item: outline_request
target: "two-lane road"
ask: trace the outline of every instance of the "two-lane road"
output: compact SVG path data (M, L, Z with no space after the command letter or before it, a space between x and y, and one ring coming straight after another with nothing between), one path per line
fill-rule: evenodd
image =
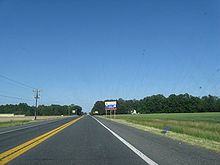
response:
M67 118L50 121L48 121L40 123L34 123L21 126L17 127L10 128L4 129L0 129L0 153L4 152L18 145L26 142L45 133L54 129L72 120L78 118L76 117L71 117Z
M155 135L120 124L100 118L94 118L90 116L86 116L82 118L67 118L67 119L40 125L35 127L10 132L2 134L0 129L0 155L1 159L0 164L7 160L9 164L69 164L92 165L106 165L113 164L117 165L121 164L124 165L161 164L174 165L189 164L198 165L203 164L212 165L219 164L220 160L220 154L183 144L179 144L178 142ZM7 157L11 157L10 161Z

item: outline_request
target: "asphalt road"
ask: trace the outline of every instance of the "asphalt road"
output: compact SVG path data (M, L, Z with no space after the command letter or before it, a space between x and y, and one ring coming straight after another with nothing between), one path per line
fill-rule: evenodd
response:
M58 119L50 121L46 121L39 123L38 122L24 125L22 126L11 127L5 128L1 128L0 131L0 153L4 152L18 145L26 142L49 131L54 129L78 117L68 117L70 118Z
M100 118L97 118L100 122L90 116L86 116L47 139L8 162L8 164L54 164L59 164L102 165L131 165L154 164L152 163L163 165L184 165L188 164L193 165L220 165L220 154L184 144L181 144L175 141L156 135L155 135L120 124ZM1 134L2 131L0 129L0 153L2 153L43 134L56 128L76 118L69 118L67 119L59 120L33 127Z

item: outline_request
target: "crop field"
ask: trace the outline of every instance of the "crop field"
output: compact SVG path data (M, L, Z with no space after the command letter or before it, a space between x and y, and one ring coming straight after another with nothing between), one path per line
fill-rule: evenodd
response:
M162 114L164 113L158 114L148 114L126 115L116 115L115 119L122 120L126 121L127 122L140 125L162 129L165 127L171 127L170 131L182 134L184 134L192 136L211 140L218 142L220 142L220 112L212 112L208 113L178 113Z

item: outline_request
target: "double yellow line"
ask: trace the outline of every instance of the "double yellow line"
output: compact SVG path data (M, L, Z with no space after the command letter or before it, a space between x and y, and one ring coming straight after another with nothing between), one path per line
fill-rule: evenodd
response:
M33 139L18 146L0 154L0 165L3 165L15 158L32 148L39 144L40 143L44 141L57 133L69 126L82 118L83 117L80 117L65 124L57 128L42 135Z

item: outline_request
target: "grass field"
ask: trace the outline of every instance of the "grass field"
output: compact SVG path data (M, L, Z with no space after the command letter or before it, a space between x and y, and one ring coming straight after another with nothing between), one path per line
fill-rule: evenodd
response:
M176 139L177 136L181 135L185 135L191 138L193 137L197 138L211 142L212 141L214 145L213 144L214 149L216 146L220 147L220 112L214 112L212 113L174 113L166 114L160 113L162 114L149 114L127 115L116 115L115 119L112 119L112 120L120 122L124 124L131 125L136 125L136 127L140 126L144 126L142 129L146 129L144 127L148 127L148 128L148 132L155 129L149 129L150 128L155 128L159 134L162 129L168 126L171 127L170 132L175 134L173 138ZM216 150L220 153L220 148ZM172 136L169 137L172 138Z
M170 120L187 121L194 121L207 122L216 123L220 123L220 112L206 112L204 113L164 113L152 114L148 114L130 115L117 115L117 117L122 118L126 117L127 118L131 117L135 119L136 118L154 119Z
M60 118L64 118L69 116L39 116L38 115L37 120L33 120L34 116L26 116L24 117L0 117L0 128L2 128L14 126L22 125L33 122L38 122L42 121L55 119Z
M14 121L0 122L0 128L10 127L13 126L23 125L32 122L28 120L21 120L19 121Z

